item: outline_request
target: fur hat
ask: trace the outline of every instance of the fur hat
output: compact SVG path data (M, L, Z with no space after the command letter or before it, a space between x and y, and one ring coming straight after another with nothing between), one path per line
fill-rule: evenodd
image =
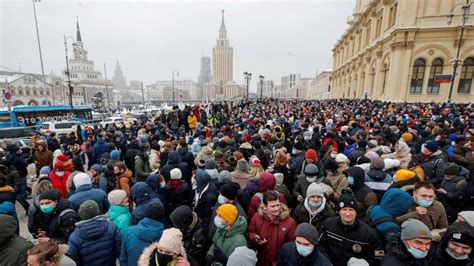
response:
M182 243L183 236L180 230L175 228L170 228L164 230L160 239L157 245L158 248L162 248L175 254L183 256L186 256L186 252L183 246L183 241Z

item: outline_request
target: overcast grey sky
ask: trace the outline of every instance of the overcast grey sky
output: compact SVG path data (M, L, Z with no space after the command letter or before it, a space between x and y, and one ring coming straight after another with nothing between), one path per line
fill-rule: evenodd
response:
M58 75L65 67L63 35L76 37L76 18L78 16L85 48L89 53L89 59L94 60L96 69L103 72L103 63L107 64L108 79L113 76L116 61L118 57L127 80L141 80L147 84L159 80L171 80L171 69L179 69L180 79L197 80L200 68L200 57L204 55L211 56L218 34L221 18L221 9L225 10L225 20L230 43L234 50L234 80L238 83L243 83L243 71L254 73L252 84L254 89L257 75L263 75L279 84L281 76L291 73L301 73L303 77L314 77L317 70L321 71L332 67L332 47L347 27L346 21L355 5L354 0L273 1L175 1L43 0L36 5L45 71L46 75L52 70ZM41 73L32 5L32 0L0 0L0 65L15 69L21 68L23 72ZM73 49L69 41L69 51Z

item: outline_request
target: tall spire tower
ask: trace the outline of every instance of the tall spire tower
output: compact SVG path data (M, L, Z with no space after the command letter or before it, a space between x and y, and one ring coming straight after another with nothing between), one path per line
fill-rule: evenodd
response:
M78 19L77 17L77 36L76 41L78 42L82 42L82 40L80 30Z
M216 45L213 49L212 65L213 75L213 82L225 82L233 80L233 48L229 46L229 41L227 38L227 34L224 17L224 10L222 10L222 14L221 25L219 31L219 37L216 42Z

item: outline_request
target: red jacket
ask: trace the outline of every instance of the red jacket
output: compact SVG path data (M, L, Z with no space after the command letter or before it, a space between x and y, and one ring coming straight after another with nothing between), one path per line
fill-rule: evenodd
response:
M261 207L260 207L258 211L253 217L248 228L248 236L250 241L256 243L255 238L257 234L262 239L266 239L267 243L259 247L257 266L277 265L278 257L278 253L283 244L295 240L296 223L294 219L289 216L289 210L286 205L282 204L282 210L279 218L271 221L265 216Z
M57 170L53 169L50 174L50 180L51 178L53 188L56 189L62 198L67 198L68 194L67 182L69 177L71 174L71 172L67 171L65 171L64 175L61 177L60 177L56 175L56 171Z

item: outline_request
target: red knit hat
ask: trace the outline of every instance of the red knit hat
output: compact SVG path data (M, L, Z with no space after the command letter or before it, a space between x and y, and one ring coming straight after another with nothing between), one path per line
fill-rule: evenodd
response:
M308 149L305 155L305 157L306 159L316 161L318 158L317 152L313 149Z
M54 165L54 169L56 169L62 171L72 171L74 168L74 166L69 158L65 155L61 154L56 157L56 162Z

